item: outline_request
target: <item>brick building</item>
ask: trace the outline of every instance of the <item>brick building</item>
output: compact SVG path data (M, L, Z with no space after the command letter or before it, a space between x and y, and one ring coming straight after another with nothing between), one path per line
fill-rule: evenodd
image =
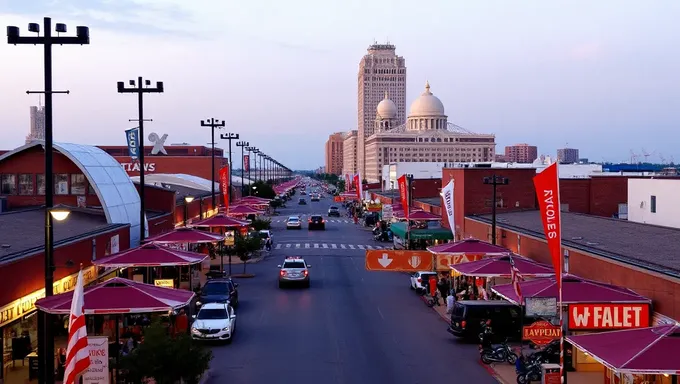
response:
M518 144L514 145L505 147L505 153L502 157L503 160L508 162L523 163L533 163L538 157L538 152L537 147L527 144Z
M342 132L338 132L330 135L325 145L325 173L338 175L342 175L344 155L343 156L344 137Z

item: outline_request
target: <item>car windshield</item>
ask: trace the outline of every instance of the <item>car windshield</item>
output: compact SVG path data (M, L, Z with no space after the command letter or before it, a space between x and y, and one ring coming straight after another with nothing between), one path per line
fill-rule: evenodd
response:
M284 269L293 268L305 268L305 266L304 262L299 262L295 261L297 262L285 262L283 266Z
M259 232L259 237L265 239L269 237L269 234L266 232Z
M338 210L339 208L335 206L332 206L328 209L333 210Z
M228 318L226 309L218 308L213 309L201 309L197 315L197 319L204 320L224 319Z
M312 218L310 219L315 220L323 220L323 217L319 215L315 215L310 217Z
M296 217L292 217L288 219L291 222L296 222L300 220Z
M203 294L206 295L225 295L229 294L228 283L209 283L204 286L203 290Z

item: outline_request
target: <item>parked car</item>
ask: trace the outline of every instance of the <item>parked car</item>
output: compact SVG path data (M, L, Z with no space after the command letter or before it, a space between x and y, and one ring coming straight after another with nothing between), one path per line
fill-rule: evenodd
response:
M431 276L437 277L437 273L430 271L420 271L418 272L414 272L410 277L410 285L411 289L415 290L419 293L423 293L428 292L429 288L429 280Z
M494 342L498 342L508 338L512 340L518 340L521 336L521 312L517 306L506 301L496 300L462 300L456 302L452 311L450 324L448 332L458 337L476 341L481 329L480 323L491 319L491 326L493 330ZM523 320L525 324L531 324L537 319L527 319Z
M196 305L198 308L207 303L230 303L232 306L237 307L239 302L238 289L238 283L233 282L230 278L220 278L208 280L201 290Z

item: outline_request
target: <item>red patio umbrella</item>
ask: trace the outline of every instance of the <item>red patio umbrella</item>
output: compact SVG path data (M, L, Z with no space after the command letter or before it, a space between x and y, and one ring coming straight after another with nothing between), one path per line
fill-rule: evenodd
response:
M224 240L224 236L219 234L204 231L192 228L186 228L182 227L169 232L168 232L146 239L147 242L154 242L163 244L182 243L212 243Z
M436 215L425 211L420 210L412 209L409 216L409 220L424 221L437 221L441 220L441 216ZM393 215L399 219L404 219L406 218L405 214L403 210L399 211L395 211Z
M568 274L563 276L562 280L563 288L563 304L590 303L651 303L651 300L638 294L630 289L594 281ZM558 298L558 291L555 278L543 278L520 282L521 292L524 298L554 297ZM492 290L507 300L515 304L519 304L519 299L516 294L512 284L495 285Z
M84 289L84 311L86 315L102 314L168 312L179 309L189 304L195 295L190 291L159 287L117 277ZM73 295L73 291L39 299L35 304L38 309L51 314L69 314Z
M658 374L677 375L680 370L680 324L676 323L652 327L623 330L572 336L567 336L566 340L581 350L588 353L602 364L619 373L632 374Z
M229 207L228 212L230 213L228 214L243 215L256 214L260 214L264 211L257 210L247 205L239 205L237 206Z
M246 203L246 202L250 203L254 202L257 203L268 204L271 200L272 199L267 199L255 196L247 196L238 200L239 203Z
M206 259L209 255L199 253L177 250L153 243L149 243L136 248L130 249L91 262L95 265L103 267L112 267L119 268L134 267L181 266L197 264Z
M496 256L507 255L511 253L509 249L476 239L467 239L460 241L451 243L441 244L436 246L428 247L427 250L436 254L484 254L488 256Z
M219 214L214 216L191 224L192 227L223 227L227 228L232 227L241 227L246 226L250 224L248 221L240 220L227 216L223 214Z
M515 255L507 255L505 256L498 256L470 262L449 265L450 268L463 275L469 276L493 278L496 277L511 277L511 264L510 260L514 261L515 266L524 277L550 277L555 275L552 267L538 263L530 259Z

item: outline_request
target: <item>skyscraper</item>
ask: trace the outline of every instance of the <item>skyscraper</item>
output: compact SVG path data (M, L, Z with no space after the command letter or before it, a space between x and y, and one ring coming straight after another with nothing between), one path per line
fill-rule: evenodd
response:
M344 138L342 132L330 134L325 146L325 173L332 174L341 175L343 164L343 146Z
M384 99L386 94L397 105L397 124L404 124L406 115L406 72L405 59L395 53L396 47L388 43L380 44L376 43L368 47L368 51L359 64L358 79L358 125L357 148L357 167L359 172L365 175L365 140L375 133L375 126L376 110L378 103Z
M43 106L30 106L30 131L26 138L26 143L36 140L45 140L45 112Z

